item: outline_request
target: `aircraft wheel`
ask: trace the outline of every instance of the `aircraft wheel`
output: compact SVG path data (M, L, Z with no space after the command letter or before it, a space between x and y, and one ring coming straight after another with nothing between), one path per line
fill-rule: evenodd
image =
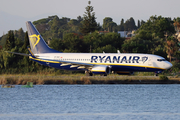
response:
M155 76L158 76L158 73L156 73Z
M93 73L89 71L85 71L86 76L93 76Z
M91 72L90 71L89 76L93 76L93 73Z

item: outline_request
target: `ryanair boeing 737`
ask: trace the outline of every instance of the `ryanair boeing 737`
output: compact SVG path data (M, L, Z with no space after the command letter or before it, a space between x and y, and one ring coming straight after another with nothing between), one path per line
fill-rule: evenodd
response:
M164 70L168 69L172 67L171 63L167 61L163 57L151 54L147 54L127 53L63 53L50 48L48 46L33 24L29 21L26 24L28 32L29 39L31 50L28 47L30 54L28 55L31 60L32 60L39 63L40 64L59 69L72 70L79 70L86 71L87 74L91 76L94 74L100 74L105 76L111 72L112 71L113 71L118 74L132 74L132 73L137 71L142 72L151 72L160 73ZM17 54L23 55L25 54L18 53Z

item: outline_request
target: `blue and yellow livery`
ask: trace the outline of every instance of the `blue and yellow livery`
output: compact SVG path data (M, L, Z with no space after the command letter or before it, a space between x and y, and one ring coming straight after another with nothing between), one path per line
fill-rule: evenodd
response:
M88 76L89 75L97 74L106 75L113 71L114 73L121 74L132 74L132 73L137 71L144 72L154 72L159 73L163 71L172 67L172 64L164 59L163 57L155 55L149 54L126 53L107 53L109 54L103 53L63 53L50 48L49 47L46 43L33 24L29 21L26 24L28 32L29 39L31 50L28 48L30 55L29 53L29 58L34 61L39 63L40 64L59 69L72 70L82 70L86 72ZM18 53L17 54L23 55L25 54Z

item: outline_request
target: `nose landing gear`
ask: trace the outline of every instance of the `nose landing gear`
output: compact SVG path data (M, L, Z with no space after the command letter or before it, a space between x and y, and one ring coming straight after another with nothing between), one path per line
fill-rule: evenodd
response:
M155 76L158 76L158 73L155 73Z
M162 71L155 71L155 76L158 76L159 73L162 73Z

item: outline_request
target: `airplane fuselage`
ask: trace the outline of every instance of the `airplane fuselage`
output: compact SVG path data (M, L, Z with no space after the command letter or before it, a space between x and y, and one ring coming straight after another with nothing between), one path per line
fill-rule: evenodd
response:
M129 73L133 73L135 71L153 72L157 72L159 73L164 70L168 69L172 67L172 64L164 59L165 58L155 55L149 54L127 53L74 53L63 53L56 50L50 48L46 43L33 24L29 21L26 22L27 27L30 45L31 49L28 49L30 54L29 53L29 58L34 61L39 63L40 64L60 69L71 70L82 70L87 72L90 76L94 74L98 74L105 75L105 76L111 72L112 71L114 71L119 74L125 73L125 74Z
M112 71L140 71L149 72L160 71L165 70L171 67L172 65L162 57L155 55L149 54L145 54L125 53L119 53L121 54L114 53L108 54L110 53L48 53L44 54L36 54L34 55L39 57L35 58L30 58L33 60L41 64L60 69L79 70L85 70L89 68L81 68L80 65L77 66L76 64L81 64L94 65L103 65L110 66ZM70 63L72 64L68 64L68 62Z

